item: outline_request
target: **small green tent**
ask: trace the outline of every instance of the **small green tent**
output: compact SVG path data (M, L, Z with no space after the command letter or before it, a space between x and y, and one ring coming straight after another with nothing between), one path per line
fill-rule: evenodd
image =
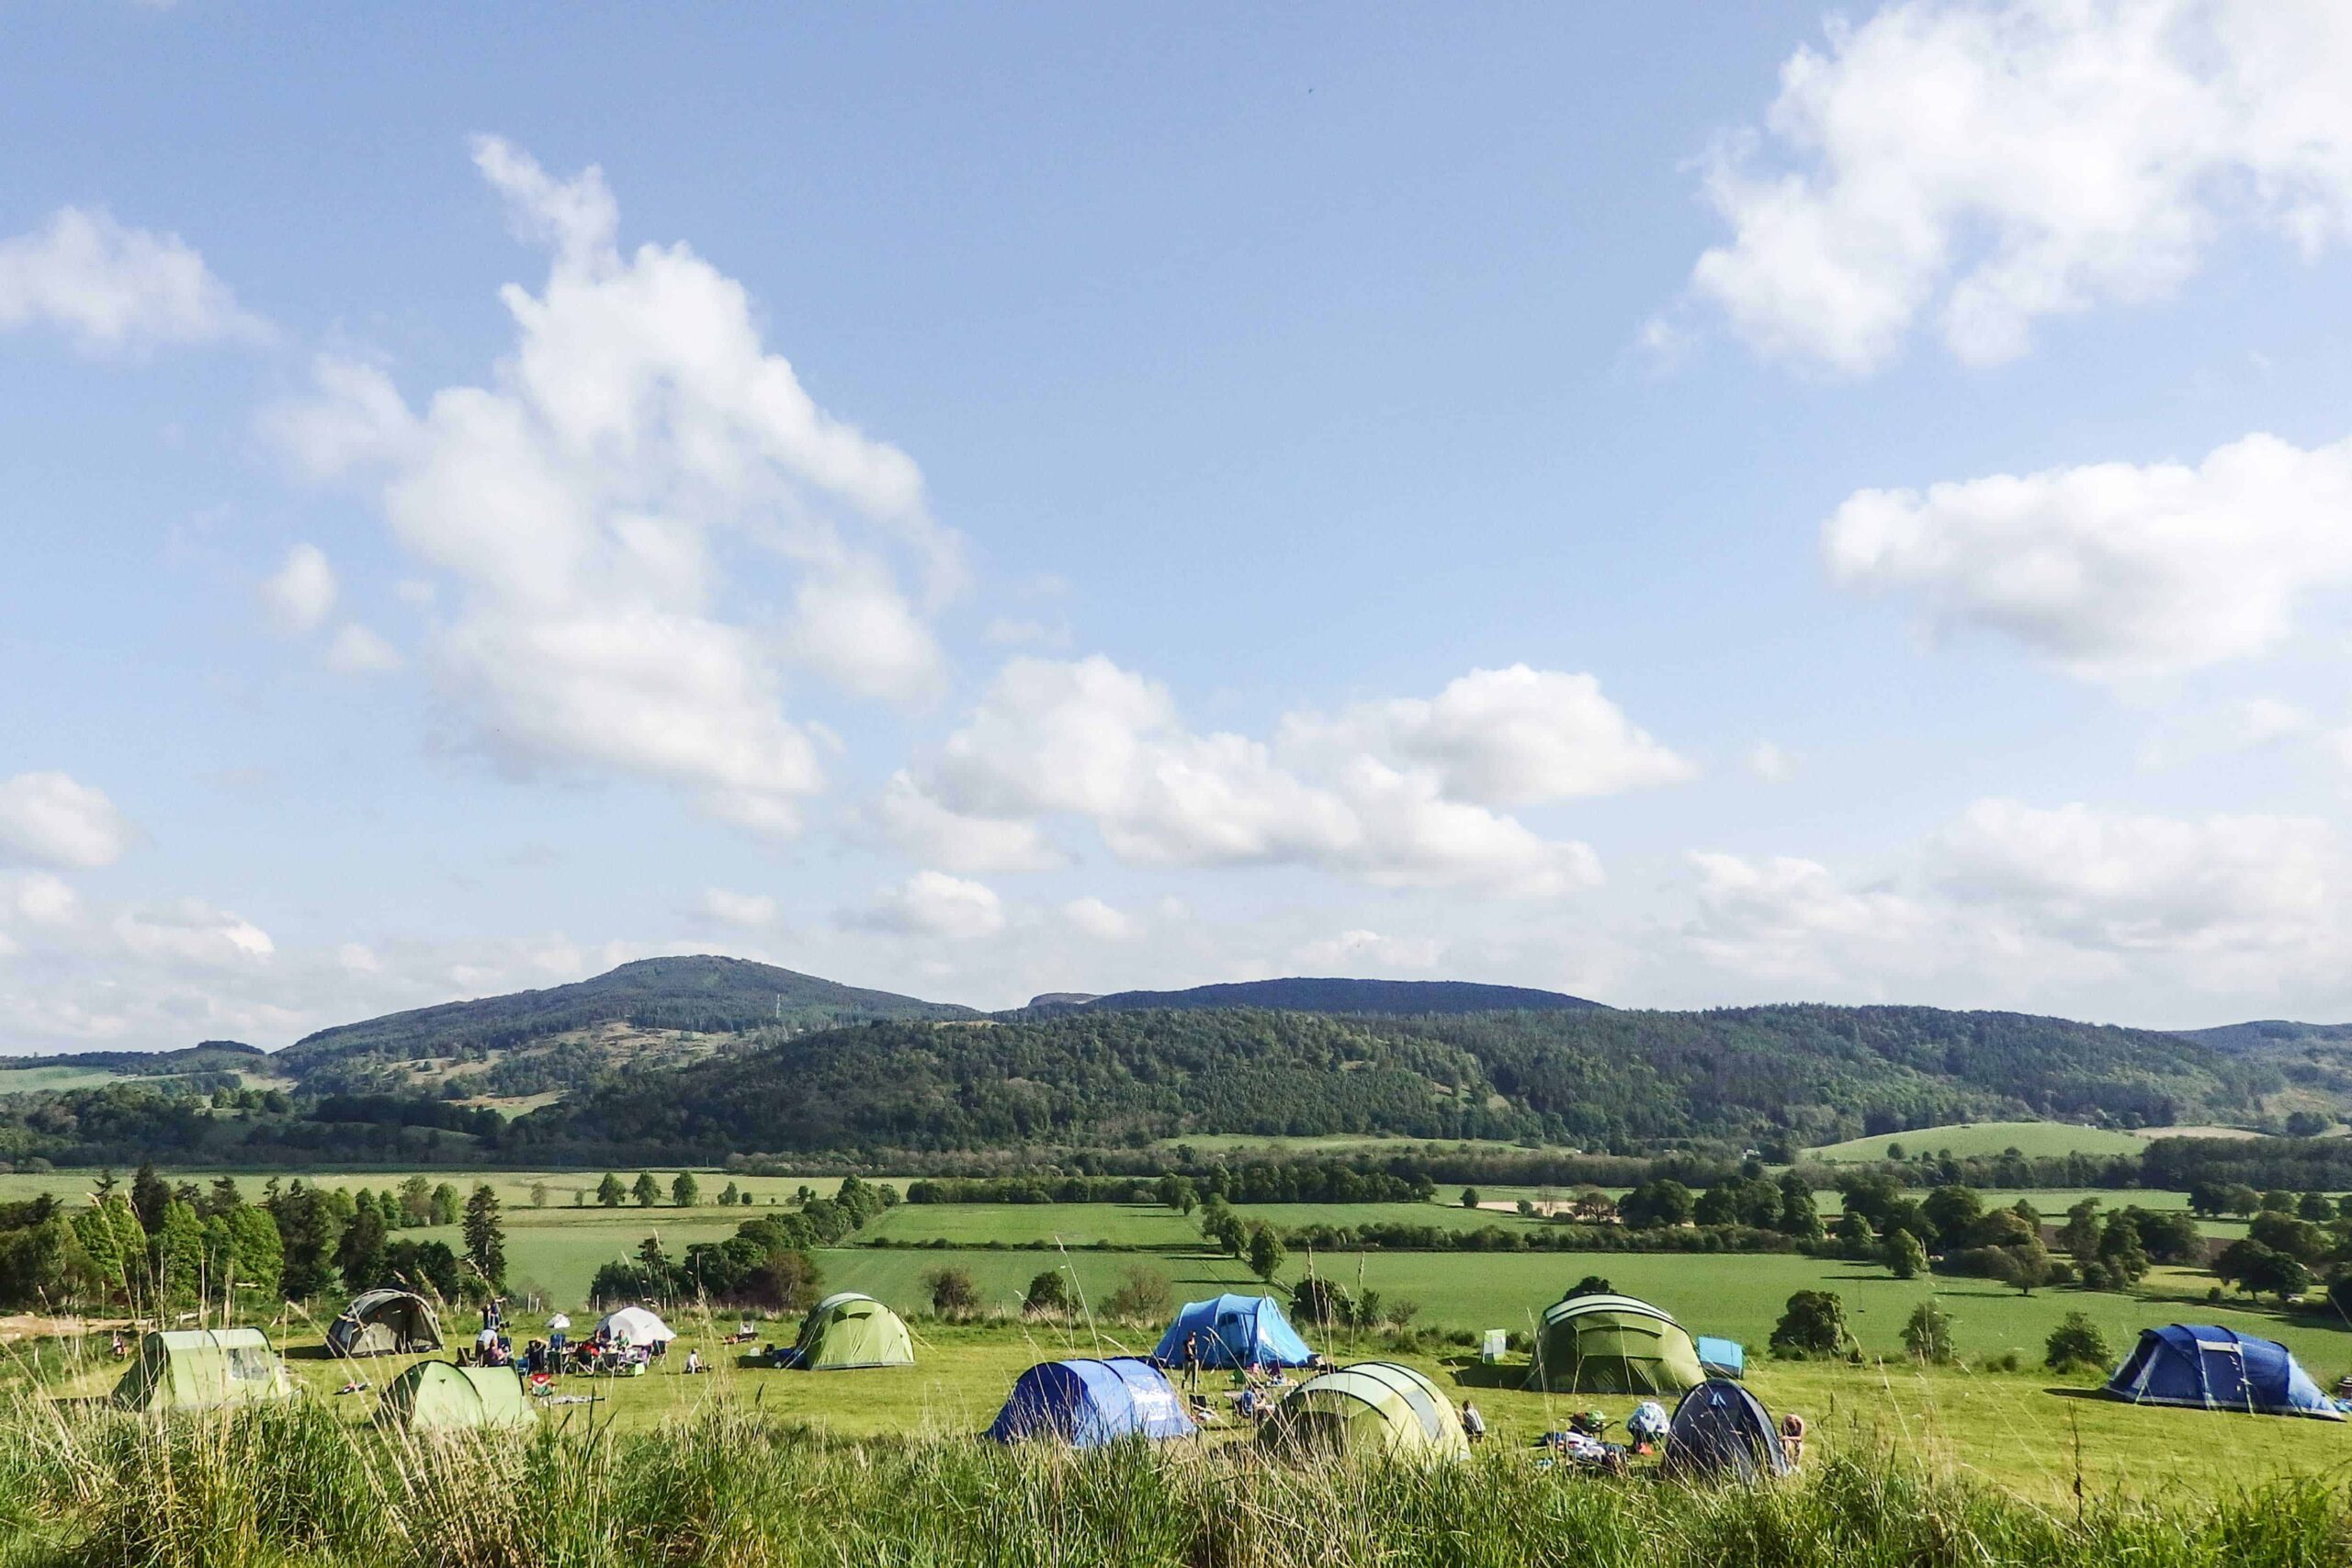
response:
M1692 1337L1670 1314L1649 1303L1625 1296L1594 1294L1565 1298L1545 1310L1538 1325L1534 1362L1526 1386L1555 1392L1677 1396L1706 1380Z
M1284 1397L1260 1431L1260 1441L1272 1452L1300 1455L1354 1453L1421 1461L1467 1458L1468 1441L1449 1397L1422 1373L1397 1363L1367 1360L1309 1379Z
M447 1362L432 1361L413 1364L388 1385L379 1403L379 1418L414 1430L520 1425L530 1422L536 1416L524 1393L521 1380L512 1369L493 1367L460 1367Z
M346 1357L426 1353L442 1348L442 1341L436 1320L429 1304L416 1292L381 1287L359 1293L328 1328L326 1339L331 1353Z
M141 1411L201 1408L291 1398L293 1386L266 1335L259 1328L149 1332L141 1337L136 1361L119 1382L112 1396L116 1405Z
M910 1332L896 1314L876 1299L857 1292L840 1292L821 1300L805 1320L789 1365L799 1370L854 1370L913 1364L914 1358Z

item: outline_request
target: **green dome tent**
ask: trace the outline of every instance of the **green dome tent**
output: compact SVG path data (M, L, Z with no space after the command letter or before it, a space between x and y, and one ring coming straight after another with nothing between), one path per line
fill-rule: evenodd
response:
M806 1318L788 1365L798 1370L854 1370L913 1364L914 1359L910 1337L902 1320L882 1303L858 1292L838 1292L820 1301Z
M1595 1294L1566 1298L1544 1310L1537 1330L1534 1359L1526 1386L1548 1391L1643 1395L1678 1395L1706 1380L1693 1339L1671 1315L1649 1303L1630 1297Z
M414 1364L388 1384L379 1406L378 1418L413 1430L436 1430L526 1424L535 1417L515 1371L503 1367L469 1368L435 1361Z
M294 1390L279 1359L264 1331L249 1328L150 1332L141 1337L137 1359L118 1384L112 1397L117 1405L136 1410L192 1409L290 1398Z
M1430 1461L1467 1458L1468 1441L1449 1397L1419 1371L1396 1363L1367 1360L1311 1378L1283 1399L1260 1432L1260 1441L1270 1452L1306 1456L1354 1453L1398 1459Z
M345 1357L427 1353L443 1348L436 1319L425 1300L413 1292L394 1289L374 1289L358 1294L329 1327L326 1338L331 1353Z

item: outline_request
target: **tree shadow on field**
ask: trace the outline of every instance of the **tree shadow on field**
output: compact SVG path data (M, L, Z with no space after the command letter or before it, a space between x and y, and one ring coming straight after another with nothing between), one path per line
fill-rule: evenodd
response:
M2101 1390L2072 1386L2051 1386L2041 1390L2042 1393L2064 1399L2094 1401L2104 1403L2112 1403L2111 1398Z
M1467 1358L1450 1358L1442 1363L1449 1370L1455 1384L1466 1388L1522 1390L1527 1387L1531 1369L1527 1364L1487 1363Z

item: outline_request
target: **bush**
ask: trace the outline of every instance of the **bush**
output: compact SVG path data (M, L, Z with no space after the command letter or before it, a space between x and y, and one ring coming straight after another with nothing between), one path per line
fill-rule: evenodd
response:
M1840 1298L1834 1292L1801 1290L1788 1298L1784 1313L1771 1333L1769 1343L1772 1353L1782 1358L1802 1359L1811 1356L1838 1354L1848 1337Z
M944 1268L927 1271L922 1278L922 1282L929 1292L933 1311L943 1315L972 1312L977 1309L979 1300L977 1285L967 1270L958 1268Z
M2084 1313L2071 1311L2046 1339L2045 1365L2054 1371L2065 1372L2085 1370L2105 1370L2112 1360L2110 1350L2098 1328Z
M1948 1364L1953 1358L1951 1339L1952 1321L1933 1298L1919 1303L1914 1310L1902 1331L1902 1338L1907 1353L1917 1359L1934 1364Z
M1071 1304L1069 1278L1060 1268L1039 1272L1030 1282L1023 1302L1023 1313L1032 1315L1058 1315L1067 1312Z
M1123 1274L1119 1284L1102 1303L1105 1314L1115 1319L1144 1321L1166 1320L1173 1307L1173 1287L1165 1274L1139 1265L1129 1267Z

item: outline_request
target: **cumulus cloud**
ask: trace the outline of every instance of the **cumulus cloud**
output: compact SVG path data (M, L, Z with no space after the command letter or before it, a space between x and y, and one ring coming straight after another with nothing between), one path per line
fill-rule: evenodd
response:
M1832 576L1847 587L1914 594L1931 626L1993 629L2086 680L2109 680L2180 671L2271 651L2293 632L2298 604L2314 591L2352 581L2352 440L2305 451L2269 434L2255 434L2214 450L2199 465L2109 463L1934 485L1926 491L1867 490L1851 496L1824 525L1824 549Z
M136 957L212 966L252 964L269 960L276 949L268 934L243 918L193 897L132 906L116 916L112 929L123 949Z
M1856 967L1866 971L1882 967L1889 949L1914 942L1930 924L1931 915L1914 899L1883 888L1849 889L1821 863L1792 856L1747 857L1714 852L1694 852L1689 858L1698 878L1695 894L1698 914L1685 932L1690 946L1708 960L1747 976L1777 980L1818 980ZM1855 965L1857 943L1879 956Z
M776 899L769 896L737 892L708 886L702 893L696 906L696 913L706 922L742 930L761 930L775 926L780 911Z
M373 630L356 622L344 624L330 645L326 657L330 670L347 674L382 673L400 669L404 662L396 649Z
M1733 233L1696 263L1690 286L1757 348L1860 374L1892 359L1917 321L1931 315L1951 352L1968 363L1996 363L2025 352L2039 318L2162 298L2196 272L2217 231L2237 218L2270 226L2309 255L2346 236L2352 215L2352 13L2332 0L1911 0L1884 6L1860 26L1832 20L1825 49L1802 48L1786 61L1763 127L1724 139L1705 162L1705 197Z
M0 781L0 854L36 864L62 868L96 868L119 861L136 837L136 829L104 793L61 772L25 773Z
M2272 696L2257 696L2173 718L2161 725L2143 747L2140 761L2144 767L2164 768L2210 757L2256 751L2319 735L2322 726L2314 716L2295 704Z
M1086 896L1066 902L1061 908L1062 917L1073 928L1087 936L1104 941L1128 941L1141 934L1141 924L1132 917L1095 897Z
M1012 872L1051 870L1067 863L1068 857L1053 845L1034 822L953 812L928 795L906 770L893 773L871 811L872 822L896 845L916 860L954 872Z
M1793 777L1796 770L1796 759L1783 748L1770 740L1761 740L1751 747L1746 754L1745 763L1751 775L1768 784L1783 783Z
M331 614L339 590L336 577L323 551L308 542L293 545L278 570L261 583L263 604L274 626L285 635L299 636L315 632Z
M994 935L1004 929L1008 919L999 895L984 885L932 869L918 873L902 885L881 889L864 909L849 913L844 922L854 927L896 934L969 941Z
M321 364L314 398L274 413L268 426L306 473L369 476L396 540L454 591L458 603L425 650L437 686L483 749L509 765L608 772L673 784L719 818L767 834L796 831L805 798L823 786L817 741L783 706L788 675L803 667L856 696L906 697L935 690L942 662L925 615L960 585L960 546L931 519L912 460L820 409L786 359L764 346L744 288L683 245L618 248L616 207L598 169L559 179L507 143L484 138L475 157L518 234L550 253L544 288L502 290L517 340L488 386L446 387L414 412L379 367L341 359ZM790 607L773 623L746 607L778 602Z
M1500 670L1477 670L1451 682L1433 699L1403 698L1356 705L1329 720L1301 715L1285 721L1283 738L1292 748L1339 747L1429 769L1446 795L1487 805L1517 807L1666 784L1693 777L1697 769L1631 723L1590 674L1537 671L1521 664Z
M0 241L0 331L38 323L55 326L85 349L108 351L267 336L266 323L239 308L230 288L209 271L199 254L177 236L127 227L103 210L67 207L57 210L40 230Z
M1474 796L1579 793L1667 770L1653 743L1628 727L1602 730L1617 751L1599 764L1563 738L1563 707L1589 721L1594 710L1577 691L1566 704L1500 700L1488 712L1494 734L1482 733L1466 703L1375 705L1340 716L1295 715L1278 727L1279 743L1189 728L1166 687L1096 656L1069 662L1024 657L1010 661L931 764L904 787L903 811L1005 824L1060 814L1089 820L1114 856L1145 865L1311 864L1383 886L1474 886L1540 897L1598 884L1601 870L1588 845L1546 840Z

